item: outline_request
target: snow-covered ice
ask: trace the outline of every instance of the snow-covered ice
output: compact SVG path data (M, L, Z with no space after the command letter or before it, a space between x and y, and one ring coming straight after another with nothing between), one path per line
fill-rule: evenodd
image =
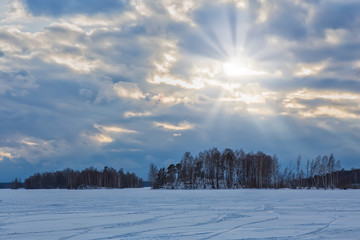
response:
M360 239L360 190L250 190L152 190L146 189L132 189L64 190L0 190L0 239L144 239Z

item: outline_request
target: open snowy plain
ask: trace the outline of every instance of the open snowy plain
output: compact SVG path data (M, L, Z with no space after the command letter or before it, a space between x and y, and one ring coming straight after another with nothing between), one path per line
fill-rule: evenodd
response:
M152 190L146 189L52 190L0 190L0 239L155 239L360 239L360 191L356 190L200 190Z

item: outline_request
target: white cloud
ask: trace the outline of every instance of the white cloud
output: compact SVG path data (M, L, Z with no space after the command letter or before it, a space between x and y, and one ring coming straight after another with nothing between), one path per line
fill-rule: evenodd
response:
M31 163L36 163L47 158L51 158L60 156L68 154L69 150L68 144L63 140L53 140L55 139L48 140L44 140L39 138L31 137L20 137L19 139L8 142L12 147L0 147L0 158L2 152L7 154L3 154L3 157L7 157L11 159L17 159L21 158Z
M325 32L325 38L326 42L333 45L337 45L341 43L347 36L347 30L343 29L327 29Z
M136 131L128 129L123 128L118 126L108 126L96 124L95 123L94 127L99 130L104 132L115 133L136 133Z
M326 66L327 64L327 62L322 62L318 63L309 63L311 64L301 63L297 64L297 69L295 73L294 74L295 76L302 77L319 74Z
M53 61L58 64L64 65L75 71L87 73L92 71L97 68L99 64L98 61L94 60L87 59L85 56L80 56L72 54L60 53L58 54L51 54L49 57L50 60Z
M159 60L154 61L153 64L155 68L153 74L148 78L148 82L155 84L164 84L190 89L199 89L204 87L204 85L200 79L190 76L190 80L185 80L179 77L172 74L171 71L172 68L179 58L178 53L178 47L176 42L168 41L163 41L161 45L164 50L164 52L160 55Z
M173 20L180 22L186 22L193 26L195 25L190 16L191 12L198 8L200 4L198 0L164 0L162 1L163 3L165 8Z
M182 122L177 125L174 125L169 123L163 122L154 122L155 126L162 128L166 130L173 130L180 131L189 130L194 128L194 124L192 124L186 121Z
M187 89L200 89L204 87L204 84L202 79L195 76L189 76L188 81L182 78L171 73L172 67L176 64L179 59L178 52L178 47L176 43L177 42L165 41L161 44L164 49L164 53L160 54L159 60L153 62L154 68L155 66L154 73L148 78L148 82L154 84L165 84Z
M158 102L169 105L174 105L183 103L184 104L191 104L195 103L194 99L191 97L187 97L175 96L167 96L162 94L158 94L153 96L150 99L156 103Z
M124 128L120 126L114 125L106 125L94 124L94 128L99 132L95 133L83 133L82 136L86 139L90 139L90 143L94 143L101 146L102 145L114 142L116 140L120 140L135 143L133 142L137 142L136 140L132 139L132 137L128 134L133 134L137 133L137 131L129 129Z
M256 103L265 103L266 101L264 96L259 94L254 95L246 94L238 94L241 95L237 97L225 98L220 98L220 101L229 102L243 102L247 104Z
M140 117L151 116L152 114L152 113L148 111L144 112L134 112L128 111L124 113L124 117L127 118L136 117Z
M0 148L0 160L1 162L4 158L13 159L14 157L10 152L6 152L7 150L7 148Z
M93 141L100 144L105 144L110 143L114 141L114 139L107 135L103 134L93 134L95 135L91 135L90 138Z
M6 16L3 20L0 21L0 23L6 23L19 22L26 23L24 22L34 21L35 18L27 12L21 0L11 0L8 5L7 7Z
M257 21L258 23L262 23L266 22L269 16L271 7L271 4L268 3L270 2L263 0L260 1L261 6L258 11Z
M204 87L204 86L203 82L199 79L194 79L193 81L189 82L175 77L171 75L167 75L161 76L155 75L153 79L149 82L155 84L162 84L160 83L171 85L189 89L200 89Z
M25 138L19 141L19 142L29 146L36 146L40 144L37 143L32 141L27 138Z
M313 90L304 88L304 89L299 90L294 92L288 93L286 99L290 100L295 99L302 99L306 100L323 99L336 101L343 102L344 100L348 100L355 101L360 100L360 94L351 92L341 91L321 90Z
M134 7L139 14L144 16L149 17L153 14L153 12L149 6L146 4L149 2L144 3L144 0L131 0L130 4Z
M95 103L108 102L112 101L119 98L126 98L136 100L140 100L145 98L146 96L138 86L136 83L127 82L123 82L113 83L109 80L106 80L100 83L100 89L95 100Z
M236 7L241 8L247 8L249 4L248 1L249 0L220 0L220 2L231 3L235 5Z
M329 91L319 90L304 89L296 91L286 94L286 95L283 101L283 105L285 109L284 115L297 114L303 118L309 118L328 117L340 119L355 119L360 118L360 103L360 94L351 92L341 91Z
M299 111L298 113L301 117L306 118L313 118L326 117L330 117L340 119L360 119L360 115L352 113L340 107L328 106L320 106L313 109L309 109L306 111Z
M116 93L118 97L125 98L137 99L141 99L145 98L145 96L143 92L141 90L136 83L124 82L118 82L113 85L113 88Z

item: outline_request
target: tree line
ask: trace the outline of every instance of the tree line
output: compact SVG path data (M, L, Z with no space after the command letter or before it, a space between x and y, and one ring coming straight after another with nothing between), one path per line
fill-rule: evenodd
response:
M342 183L339 178L343 175L339 174L341 167L340 161L336 161L333 154L323 156L319 156L312 160L307 160L305 169L302 166L300 155L296 162L296 167L287 167L282 170L276 155L271 156L260 151L255 153L251 152L247 153L242 150L234 150L227 148L221 152L216 148L212 148L198 153L195 157L189 152L184 153L180 162L176 164L171 164L166 168L158 168L152 163L149 170L148 177L151 188L186 189L222 189L247 188L340 188Z
M61 171L51 172L37 173L24 180L24 188L29 189L51 189L55 188L66 189L97 188L136 188L143 187L143 180L132 173L127 172L125 173L123 169L117 170L113 168L105 166L103 170L100 171L93 167L87 168L81 171L75 170L68 168Z

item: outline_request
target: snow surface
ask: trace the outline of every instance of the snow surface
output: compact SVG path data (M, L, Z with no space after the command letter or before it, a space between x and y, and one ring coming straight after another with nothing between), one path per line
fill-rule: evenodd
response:
M132 189L64 190L0 190L0 239L159 239L297 239L360 239L360 190L354 190L172 190L153 190L146 189Z

